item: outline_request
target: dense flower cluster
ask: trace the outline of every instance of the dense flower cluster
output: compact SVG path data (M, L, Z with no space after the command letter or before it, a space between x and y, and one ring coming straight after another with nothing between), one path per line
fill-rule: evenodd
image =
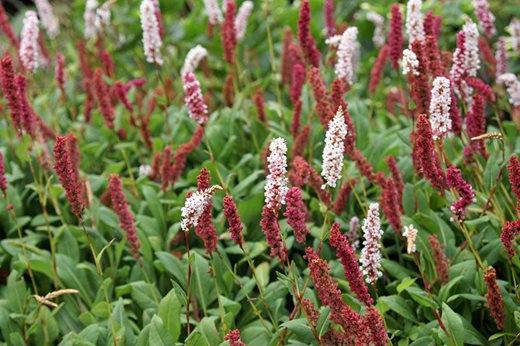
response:
M496 62L496 67L495 78L497 79L503 74L507 73L508 69L507 54L506 46L506 42L504 37L499 37L496 44L495 58Z
M360 260L364 274L368 283L374 284L381 275L382 277L381 266L381 237L383 233L381 226L379 214L379 203L371 203L362 227L364 236L363 247L361 254Z
M85 4L85 8L83 16L84 24L84 37L87 39L93 38L97 34L96 19L96 10L98 6L97 0L87 0Z
M156 14L156 8L153 0L142 0L140 7L140 15L143 34L143 38L142 38L144 50L147 62L162 65L163 61L161 53L162 39L160 33L159 23Z
M332 207L332 210L338 215L340 215L346 207L347 205L347 201L352 190L357 182L357 179L349 179L344 182L337 194L336 198Z
M130 210L123 192L121 178L117 175L114 174L110 176L109 183L109 189L113 208L118 216L120 223L120 227L125 231L128 243L129 243L131 252L136 259L140 258L139 252L140 244L135 225L134 216Z
M461 173L459 169L454 166L450 166L447 170L446 174L446 178L448 187L453 188L459 194L459 198L450 208L452 212L456 215L457 219L462 220L464 219L466 209L471 203L475 202L475 193L471 185L464 180Z
M281 262L287 261L288 257L288 251L286 246L282 238L281 234L281 230L278 221L278 211L265 204L262 210L260 225L263 232L266 238L267 243L270 248L270 256L277 256Z

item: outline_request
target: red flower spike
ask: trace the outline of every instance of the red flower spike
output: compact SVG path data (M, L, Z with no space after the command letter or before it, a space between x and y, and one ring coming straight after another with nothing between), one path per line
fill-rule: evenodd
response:
M298 134L295 139L292 148L292 155L290 155L294 158L298 156L303 156L304 153L308 142L311 129L310 125L305 125L302 129Z
M235 329L228 332L224 338L225 340L229 342L229 346L246 346L246 344L241 341L240 337L240 333L238 329Z
M0 83L3 94L7 101L7 104L10 111L11 120L14 128L18 135L20 134L22 129L22 121L21 106L20 101L18 95L18 89L15 80L15 73L12 59L9 54L5 54L0 61Z
M330 275L330 269L326 261L320 258L316 252L309 246L305 251L305 258L308 264L310 271L310 276L314 284L318 297L323 304L329 306L331 310L330 319L342 327L344 331L349 333L348 340L357 344L368 344L367 340L369 332L361 316L350 308L342 299L341 293L336 282Z
M429 235L428 239L431 249L433 253L434 262L435 262L437 276L441 283L447 283L449 279L448 274L448 261L443 249L439 241L435 235Z
M395 185L398 195L398 201L401 211L403 211L402 202L402 197L404 189L404 182L395 158L392 156L388 156L385 161L391 173L393 181Z
M516 198L517 202L517 210L520 210L520 161L516 155L512 155L510 158L508 168L508 175L511 188Z
M2 153L0 151L0 188L5 196L7 192L7 180L5 174L5 166L4 157Z
M236 204L231 195L226 195L223 200L223 204L224 214L226 218L228 225L228 231L230 232L232 240L238 245L242 248L243 240L243 235L242 233L243 227L237 208Z
M338 224L334 223L331 228L329 242L332 247L336 249L336 256L340 259L344 269L345 277L348 279L351 291L355 293L359 300L363 302L367 306L373 305L373 300L369 293L368 288L365 283L361 270L358 263L358 260L352 247L345 236L341 232Z
M281 236L281 231L280 227L278 223L278 216L276 211L264 205L262 212L261 220L260 223L262 230L265 235L267 243L271 249L270 254L272 256L277 256L281 262L287 261L288 255L288 251L283 240Z
M316 112L320 119L320 121L324 127L327 127L328 123L334 114L333 110L330 108L332 107L330 98L327 92L324 81L322 79L319 68L311 67L308 73L308 78L311 85L316 104L315 108Z
M224 50L224 55L226 62L230 64L230 65L234 64L235 54L235 47L237 43L236 38L235 18L236 6L234 0L228 0L224 3L226 4L225 12L224 21L222 25L222 42Z
M324 16L324 20L326 28L327 36L328 37L334 36L336 33L336 25L334 15L334 0L325 0L323 7Z
M307 63L317 68L320 66L321 52L317 49L316 44L310 30L310 25L311 15L309 1L307 0L302 0L300 8L298 23L298 35L300 46L304 54Z
M442 191L445 189L446 185L445 176L436 153L432 137L432 131L430 122L428 118L425 114L420 114L417 120L417 127L415 137L414 154L419 165L420 169L420 173L426 177L434 187Z
M17 49L18 49L19 45L19 41L11 25L10 24L8 16L6 11L2 4L0 2L0 29L8 39L13 47Z
M302 104L301 100L297 100L297 101L294 105L293 118L292 116L291 127L291 133L293 137L297 136L299 131L301 119ZM304 148L299 148L302 149Z
M402 27L402 16L398 4L394 3L391 7L390 30L388 36L389 53L393 68L397 70L399 69L399 61L401 57L402 51L403 42Z
M114 122L115 116L110 97L109 87L108 86L103 79L103 71L99 68L95 70L93 81L93 87L101 113L108 128L114 129Z
M180 145L175 152L174 157L174 164L172 165L170 175L171 179L171 183L174 184L180 176L181 176L186 164L186 160L189 154L199 146L202 140L204 133L204 127L198 126L195 132L192 136L189 142Z
M305 68L300 64L295 64L292 70L292 74L290 92L291 102L295 105L299 101L302 91L303 86L305 82Z
M490 310L491 315L495 321L496 325L499 330L503 330L504 328L505 316L503 299L498 285L496 279L496 271L492 266L486 269L484 276L484 280L486 284L487 289L486 298L488 307Z
M380 50L376 59L376 60L372 66L370 73L370 79L368 87L369 92L373 94L379 84L383 74L384 68L390 52L390 49L388 45L384 45Z
M369 327L371 336L371 340L374 346L386 346L388 343L388 335L385 326L384 321L378 310L374 306L370 306L365 316L365 324Z
M263 123L266 123L267 121L265 110L265 102L263 94L261 90L257 90L255 93L254 98L254 102L256 107L258 119Z
M82 184L79 178L79 174L77 166L79 161L78 152L75 146L75 138L71 135L70 135L56 137L56 141L54 147L54 151L55 163L54 167L61 184L64 188L67 199L70 203L72 212L80 219L85 206L84 203Z
M466 117L466 131L470 139L481 135L486 132L485 102L482 95L476 94L473 98L471 108ZM470 159L474 153L479 152L485 159L488 156L484 140L471 140L468 146L464 150L464 156L468 159Z
M509 256L512 257L515 255L515 251L513 243L516 236L520 234L520 220L513 221L509 221L504 224L502 230L500 237L501 240Z
M121 178L115 174L111 174L109 181L109 189L113 208L119 219L121 229L125 231L128 243L130 247L130 251L135 259L138 260L140 256L139 252L140 244L135 225L134 216L130 210L123 192Z
M164 148L161 159L160 173L161 181L161 188L164 192L168 187L171 179L170 173L171 175L172 147L168 146Z
M287 222L293 230L296 240L300 243L305 243L306 235L310 232L305 223L306 219L308 216L308 212L304 202L302 198L301 191L298 187L293 187L288 190L285 198L287 206L284 215L287 219Z
M212 212L213 206L211 200L207 204L198 221L195 231L196 235L203 240L206 251L209 254L213 253L216 250L218 238L215 227L213 223L212 216ZM209 171L205 168L202 168L197 178L197 185L198 191L203 191L209 188L211 184Z
M343 212L346 206L349 196L358 180L356 179L351 179L346 181L345 181L341 187L334 202L332 209L338 216Z

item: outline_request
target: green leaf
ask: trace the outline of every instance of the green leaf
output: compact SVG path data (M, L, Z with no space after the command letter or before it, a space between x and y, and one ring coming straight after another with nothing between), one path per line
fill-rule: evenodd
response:
M464 343L465 330L463 327L463 323L460 315L455 312L444 302L442 305L442 320L448 332L446 339L449 345L455 345L453 346L463 345Z
M403 298L399 296L395 295L380 297L378 300L395 312L407 319L414 322L417 322L416 318L412 310L407 301Z
M436 309L437 305L435 301L423 290L417 287L408 287L406 290L410 295L414 301L425 307Z
M325 306L320 309L320 315L316 324L316 328L319 336L323 336L329 329L330 322L329 318L330 312L330 308Z
M411 278L407 277L408 278L403 279L401 283L396 288L398 293L400 293L404 290L406 289L413 284L416 280L415 278Z
M158 316L160 317L164 324L165 329L169 332L174 342L177 341L180 334L181 328L181 322L180 318L181 312L181 305L173 289L160 301L158 309Z
M308 325L306 318L300 318L298 319L290 320L283 323L281 326L287 328L294 333L302 340L312 340L313 338L312 332L309 326Z

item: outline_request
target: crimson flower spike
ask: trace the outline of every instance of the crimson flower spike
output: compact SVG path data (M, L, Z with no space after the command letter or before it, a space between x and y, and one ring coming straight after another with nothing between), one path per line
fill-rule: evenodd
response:
M22 121L21 108L20 101L18 95L18 90L17 86L15 82L15 73L12 59L10 55L5 54L0 61L0 83L3 94L7 101L8 106L10 111L11 120L14 128L18 135L22 130Z
M284 215L287 219L287 222L291 228L292 228L297 242L304 243L309 230L305 223L308 213L307 208L302 198L301 190L297 187L293 187L288 190L286 196L286 200L287 206Z
M334 223L331 228L329 242L332 247L336 249L336 256L340 259L344 269L345 276L348 280L351 289L362 302L367 306L372 305L373 304L373 300L369 293L368 289L366 285L354 251L351 245L345 236L341 232L338 224Z
M118 216L120 223L120 227L125 231L128 243L130 247L130 251L135 259L139 259L140 257L139 251L140 245L139 239L137 235L137 230L135 226L134 216L130 210L122 189L122 183L120 178L117 174L112 174L109 179L109 190L113 208Z
M243 242L243 233L242 235L243 226L240 217L238 213L237 207L231 195L227 195L224 197L223 204L224 214L226 218L228 225L228 231L230 232L232 240L238 245L242 248Z
M495 321L498 329L503 330L504 328L505 317L504 306L504 302L498 285L496 279L496 271L492 266L486 269L484 276L484 280L486 284L487 289L486 298L488 307L490 310L491 315Z
M301 4L298 22L298 36L301 48L305 56L306 61L311 65L318 68L320 64L321 54L317 47L313 37L310 30L310 26L311 14L310 9L309 0L303 0Z
M215 250L217 246L218 237L216 231L212 218L212 212L213 206L210 198L205 205L201 215L195 228L195 232L197 236L203 240L205 249L208 254L212 254ZM211 184L210 180L211 178L209 172L206 168L202 168L197 179L197 185L198 191L202 193L210 188Z
M0 154L0 189L3 192L4 196L7 194L7 180L5 174L5 166L4 157L1 151Z
M393 68L397 70L399 69L399 61L401 57L402 51L403 42L402 27L402 16L398 4L394 3L391 7L390 30L388 36L389 53Z
M222 25L222 40L224 51L224 55L226 62L230 64L230 65L234 64L235 56L235 47L237 43L236 38L235 15L236 9L236 5L234 0L226 0L225 3L225 10L224 21Z
M75 137L71 134L63 136L57 136L56 139L54 148L55 164L55 171L65 191L66 196L71 206L71 211L81 220L81 215L85 207L85 200L83 194L83 189L78 170L79 156L75 143Z

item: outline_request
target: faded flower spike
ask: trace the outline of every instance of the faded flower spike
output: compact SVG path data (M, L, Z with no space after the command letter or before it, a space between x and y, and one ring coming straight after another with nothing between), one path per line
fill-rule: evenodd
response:
M207 189L200 191L196 191L192 193L187 197L184 205L181 209L181 229L187 233L191 227L196 227L206 207L210 201L212 196L216 190L220 190L222 189L219 185L215 185Z
M406 23L406 28L408 36L410 46L416 41L422 42L425 36L424 32L423 21L423 15L421 11L422 5L422 0L409 0L407 4Z
M442 77L436 77L433 82L433 86L431 92L431 97L429 113L432 130L432 135L434 140L442 138L452 129L452 123L450 115L451 95L450 83L449 79Z
M268 165L268 171L269 173L266 179L265 192L265 205L269 208L277 210L285 203L285 199L288 189L287 185L288 181L286 176L287 170L287 148L285 140L282 138L276 138L271 141L269 148L269 155L267 159Z
M402 53L402 59L401 63L402 73L404 75L412 75L416 76L419 75L418 69L419 67L419 60L418 60L416 55L412 50L408 49L404 49Z
M34 2L36 6L37 10L43 26L48 33L49 37L54 38L59 32L58 21L53 12L52 6L50 4L48 0L35 0Z
M194 72L199 65L202 60L207 56L207 51L203 46L197 45L191 49L186 56L183 66L181 70L181 75L183 76L189 72Z
M404 227L402 233L403 236L406 237L407 243L407 253L410 254L416 252L416 239L418 231L414 227L411 223L410 225Z
M254 6L252 1L244 1L240 7L235 18L235 23L236 39L237 41L241 40L244 36L246 32L248 19L252 12Z
M142 27L143 35L142 42L143 40L144 51L147 62L162 65L163 61L160 50L162 45L162 40L160 34L160 29L158 20L156 14L156 8L153 0L143 0L140 6L141 25Z
M21 34L20 49L19 53L23 67L32 72L36 71L41 64L41 58L42 60L40 49L38 44L39 28L38 29L39 21L36 12L32 11L26 11L23 22L23 26Z
M379 211L379 203L371 203L365 220L362 227L364 238L360 261L364 274L368 283L374 284L381 275L382 277L381 266L381 237L383 233L380 222Z
M189 114L191 118L201 125L206 123L208 119L208 110L207 106L204 101L199 82L195 76L192 72L188 72L183 75L184 89L184 99L185 103L188 108Z
M327 186L335 188L338 180L340 179L343 166L344 148L344 140L348 131L344 118L343 111L340 107L332 120L330 120L326 134L324 151L323 152L322 175L326 182L322 187L323 190Z
M339 43L337 53L337 61L335 66L335 70L336 76L340 79L344 79L349 85L353 85L355 73L355 68L357 57L358 44L357 40L358 30L356 27L350 27L342 34Z

